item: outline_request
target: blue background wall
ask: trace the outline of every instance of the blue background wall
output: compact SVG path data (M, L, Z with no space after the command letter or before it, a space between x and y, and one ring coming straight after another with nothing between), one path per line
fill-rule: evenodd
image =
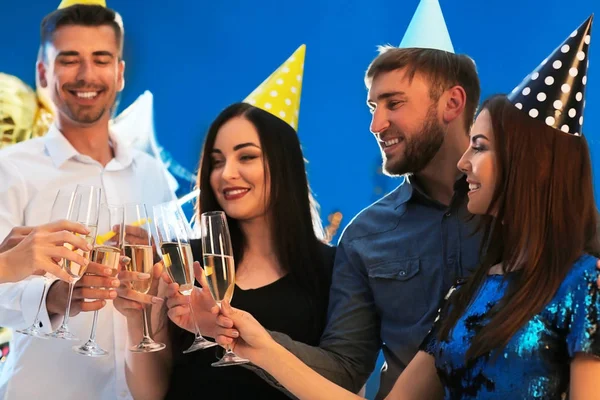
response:
M419 0L333 0L285 2L279 1L207 1L107 0L109 6L120 12L125 22L126 38L126 88L121 99L122 109L148 88L155 95L155 119L158 141L188 170L195 170L205 130L219 111L230 103L241 100L289 56L303 42L307 48L299 130L308 163L309 178L322 208L323 217L336 210L344 212L343 226L356 213L398 183L377 173L380 157L377 145L369 131L370 114L365 104L366 91L362 79L367 65L376 55L376 45L389 43L398 46ZM562 1L554 0L453 1L441 0L441 5L456 52L467 53L477 61L484 95L509 91L597 8L597 0ZM31 0L27 2L0 0L3 38L0 47L0 71L15 75L33 86L39 23L45 14L57 7L59 1ZM600 87L599 53L593 29L584 131L590 143L595 171L600 167ZM600 179L596 173L596 196L600 199ZM178 194L183 194L190 185L186 184Z

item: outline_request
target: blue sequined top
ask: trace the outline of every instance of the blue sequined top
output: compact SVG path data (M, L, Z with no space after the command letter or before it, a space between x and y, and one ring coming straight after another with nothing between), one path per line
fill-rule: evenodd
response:
M488 312L503 296L511 276L491 275L487 277L468 308L446 340L441 342L437 340L437 329L440 318L421 346L423 350L434 356L437 371L445 391L445 399L563 399L568 395L570 375L570 363L577 352L600 356L600 331L596 331L599 321L600 301L599 290L596 283L597 278L596 259L585 254L574 264L552 299L541 312L526 323L511 339L505 348L493 351L477 359L467 367L464 357L473 337L480 327L489 322Z

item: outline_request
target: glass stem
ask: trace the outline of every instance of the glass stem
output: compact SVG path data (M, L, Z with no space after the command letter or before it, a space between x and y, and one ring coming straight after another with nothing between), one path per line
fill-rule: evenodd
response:
M190 309L191 317L194 323L195 329L195 338L197 339L201 339L202 337L195 315L192 304L192 300L191 299L192 295L190 294L188 297L188 301Z
M233 354L230 343L225 346L226 352L228 354ZM222 309L222 306L220 300L217 304L220 310Z
M149 333L148 323L147 312L147 306L145 305L143 305L143 312L142 310L143 316L143 338L149 340L150 340Z
M47 278L44 277L44 285L42 295L39 303L37 312L34 321L32 325L36 327L37 328L39 328L40 322L40 318L39 320L40 313L45 295L47 290L48 282Z
M94 313L92 328L89 341L95 342L96 335L96 331L98 316L99 312L97 309Z
M61 327L67 327L68 321L69 321L69 317L71 306L71 302L75 283L70 281L69 286L69 292L66 311Z

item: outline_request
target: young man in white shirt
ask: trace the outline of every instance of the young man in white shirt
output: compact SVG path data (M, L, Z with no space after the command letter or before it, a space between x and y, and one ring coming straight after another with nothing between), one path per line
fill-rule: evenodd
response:
M54 12L45 17L41 26L42 59L37 66L41 85L47 88L56 110L56 119L46 136L14 145L0 152L0 240L7 236L13 227L21 225L34 226L48 223L53 199L59 189L73 188L77 183L102 187L103 200L110 204L145 203L149 206L174 199L159 162L145 153L126 148L109 130L109 121L117 93L123 89L125 64L122 59L123 30L120 20L113 11L101 6L75 5ZM92 322L92 312L79 312L100 309L96 341L111 354L101 358L82 357L71 350L74 342L56 339L42 340L19 334L14 335L9 356L0 376L0 398L7 400L47 398L64 400L75 399L131 399L125 380L124 359L126 348L126 321L112 306L119 281L104 275L80 279L76 286L69 328L80 340L88 339ZM31 276L22 282L0 284L0 326L19 329L29 326L34 320L44 288L43 277ZM55 280L48 291L40 313L43 327L47 332L56 329L62 320L66 305L68 283ZM103 271L92 263L89 270L101 275Z

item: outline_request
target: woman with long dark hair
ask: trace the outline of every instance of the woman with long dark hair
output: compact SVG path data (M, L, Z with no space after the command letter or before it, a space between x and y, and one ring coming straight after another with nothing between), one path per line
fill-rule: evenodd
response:
M591 163L586 139L581 135L584 91L587 67L585 60L589 44L591 17L519 86L508 96L493 96L484 103L470 134L470 145L457 165L469 182L469 212L483 216L484 239L480 266L474 275L451 291L434 327L422 344L422 348L399 378L388 399L564 399L600 399L596 381L600 375L600 294L596 264L599 251ZM220 344L235 344L235 351L270 373L300 399L349 399L357 397L325 380L272 340L248 313L224 305L222 314L232 320L241 338L219 337Z
M223 110L209 128L202 151L197 186L200 191L196 212L224 211L228 219L236 269L236 285L232 304L252 311L266 328L289 335L292 339L317 346L325 323L329 289L335 249L323 243L316 205L311 195L305 169L305 163L297 133L288 123L266 111L246 103L236 103ZM169 329L160 329L153 335L156 340L169 344L167 350L128 360L128 383L134 397L181 399L197 397L227 399L241 398L286 399L286 395L243 366L210 367L222 355L219 347L183 354L194 339L194 316L204 335L210 337L215 316L199 311L206 308L199 304L195 316L190 315L187 298L177 293L177 284L171 283L168 289ZM204 293L198 289L191 297L194 302L212 301L207 289ZM202 259L200 242L194 239L191 243L195 261ZM139 330L139 321L129 325L130 336ZM203 276L200 267L196 264L196 278Z

